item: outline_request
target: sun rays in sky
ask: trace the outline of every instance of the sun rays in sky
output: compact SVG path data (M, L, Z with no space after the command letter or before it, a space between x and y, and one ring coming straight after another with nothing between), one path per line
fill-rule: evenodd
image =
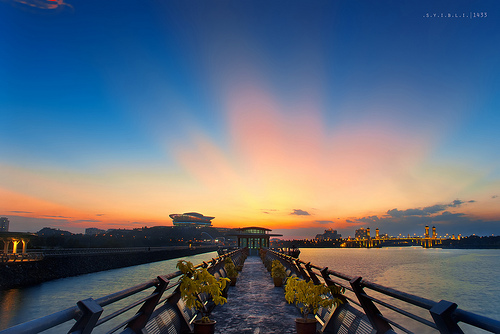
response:
M196 4L181 2L115 7L102 4L96 14L91 2L72 6L73 10L49 17L0 3L10 16L0 21L1 36L7 51L0 55L0 70L6 80L0 82L0 121L4 129L0 134L0 215L10 217L12 229L36 231L47 225L80 233L86 227L125 228L171 224L168 214L195 211L214 217L213 224L218 227L266 226L290 237L311 237L331 227L348 236L358 227L380 228L381 233L422 233L424 225L435 225L444 233L500 234L500 161L498 156L500 115L498 49L491 46L500 30L494 21L426 21L423 16L434 3L354 6L348 2L293 2L285 6L261 2ZM15 56L37 53L38 57ZM16 37L5 32L15 30Z

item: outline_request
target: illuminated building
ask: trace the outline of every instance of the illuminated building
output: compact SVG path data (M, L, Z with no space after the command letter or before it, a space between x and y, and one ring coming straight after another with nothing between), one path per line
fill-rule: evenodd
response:
M211 217L205 216L199 213L193 212L188 213L178 214L169 214L170 218L172 218L174 226L182 226L187 227L185 226L196 227L211 227L211 220L216 217Z
M425 238L429 238L429 226L426 225L425 228Z
M86 228L85 231L85 235L93 235L91 236L97 235L103 233L105 233L105 230L100 229L96 228Z
M432 237L433 239L437 238L437 235L436 228L434 225L432 228Z
M355 230L355 238L358 240L368 239L369 235L367 229L363 228L362 228Z
M280 234L270 234L270 229L259 227L246 227L238 229L235 234L229 234L229 236L237 236L238 242L238 247L248 247L250 255L258 255L258 248L268 248L270 244L270 236L283 236Z
M339 239L342 237L340 233L339 235L337 232L337 230L329 229L325 230L323 234L317 234L315 238L315 239L320 240L334 240Z
M5 217L0 217L0 232L8 232L9 230L9 219Z

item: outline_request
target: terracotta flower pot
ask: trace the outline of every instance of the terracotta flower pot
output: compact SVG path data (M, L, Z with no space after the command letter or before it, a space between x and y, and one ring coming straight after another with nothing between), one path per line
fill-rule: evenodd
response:
M197 334L214 334L216 321L214 320L210 320L210 322L203 322L200 320L196 320L192 323L194 323L194 333Z
M316 332L317 319L310 319L296 318L295 321L297 334L315 334Z
M274 286L277 287L281 287L283 284L283 279L278 277L274 277L273 279L274 283Z

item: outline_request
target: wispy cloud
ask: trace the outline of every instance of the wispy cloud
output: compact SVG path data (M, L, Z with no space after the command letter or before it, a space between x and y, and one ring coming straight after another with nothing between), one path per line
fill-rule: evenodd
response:
M464 201L460 200L455 200L448 204L438 204L422 208L415 208L403 210L398 210L397 208L387 211L387 214L392 217L397 218L413 216L428 216L445 210L448 208L455 208L460 206L465 203L475 203L475 200Z
M402 210L394 209L388 210L386 215L374 215L357 218L351 218L346 220L347 223L374 228L377 227L382 231L393 234L414 232L421 233L425 225L433 225L448 229L445 233L480 233L479 230L486 230L499 223L496 221L487 221L470 216L463 212L451 212L467 204L477 203L473 200L464 201L458 199L446 204L437 204L421 208L413 208Z
M315 220L314 222L321 224L333 224L334 222L330 220Z
M311 214L306 211L299 209L293 209L295 210L291 213L289 214L291 215L308 216Z

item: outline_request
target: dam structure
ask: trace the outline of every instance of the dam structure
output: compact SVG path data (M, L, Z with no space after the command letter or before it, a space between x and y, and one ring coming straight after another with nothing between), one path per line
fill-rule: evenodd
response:
M286 274L319 284L345 288L344 303L331 308L320 308L314 315L316 321L316 333L424 333L423 328L438 333L464 333L460 326L464 324L493 333L500 333L500 321L459 309L455 303L443 300L434 301L369 282L360 277L354 277L337 272L326 267L322 268L272 249L259 248L259 256L248 256L249 248L241 248L195 266L205 268L217 278L226 277L225 260L229 258L242 269L235 286L231 286L227 292L227 304L216 306L205 296L199 296L207 307L214 307L210 318L216 320L215 333L296 333L294 320L300 317L300 311L294 305L286 303L283 287L275 287L268 270L270 262L278 260L286 269ZM182 272L178 271L159 276L143 283L97 299L90 298L78 301L74 307L3 330L0 334L37 333L64 325L67 329L53 333L127 333L158 334L193 333L195 320L201 317L192 309L188 308L181 297L179 288Z

